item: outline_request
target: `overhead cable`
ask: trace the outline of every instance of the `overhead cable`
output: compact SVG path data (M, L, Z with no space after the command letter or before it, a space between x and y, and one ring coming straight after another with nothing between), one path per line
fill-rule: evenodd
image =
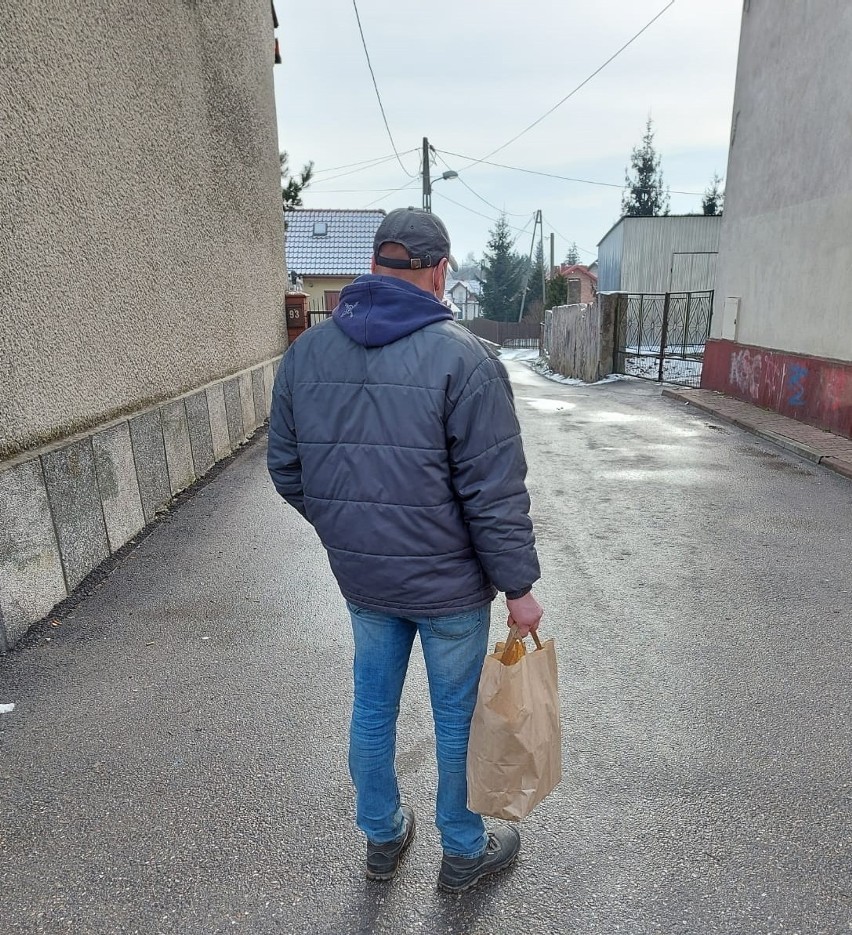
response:
M391 155L390 157L368 165L346 171L338 174L315 180L318 183L322 183L345 177L365 171L377 167L394 160L395 156Z
M477 163L480 163L491 166L538 176L576 183L615 188L622 190L626 187L625 183L614 183L591 180L575 177L569 177L553 173L493 162L483 159L472 162L466 169ZM673 194L678 194L696 196L701 196L703 192L666 189ZM444 154L463 159L471 159L469 156L448 151L442 151Z
M456 177L461 184L466 188L479 200L492 209L508 216L517 217L527 217L529 213L514 213L505 211L487 200L477 192L462 178L460 174L456 173ZM450 169L452 168L438 151L433 149L433 150L440 161Z
M346 169L371 163L378 162L395 158L395 152L378 157L372 157L368 159L338 166L315 170L316 173L320 173L336 171ZM413 148L412 150L403 152L414 152Z
M353 5L360 35L368 66L379 105L383 121L395 155L404 172L411 178L417 177L409 172L402 161L390 129L373 69L366 43L358 9L357 4L357 0L353 0Z
M474 159L470 164L470 166L483 161L506 148L540 123L571 98L624 51L666 12L677 0L670 0L670 2L624 44L612 55L563 98L547 111L509 140L487 153L479 159Z

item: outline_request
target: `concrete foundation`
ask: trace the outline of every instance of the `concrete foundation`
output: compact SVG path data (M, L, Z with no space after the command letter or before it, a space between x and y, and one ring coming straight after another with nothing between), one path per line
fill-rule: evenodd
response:
M67 597L103 560L129 542L170 503L173 497L237 448L267 417L271 383L265 377L274 373L279 357L187 396L167 401L160 406L4 463L0 469L0 652L13 646L33 623L48 615L53 607Z

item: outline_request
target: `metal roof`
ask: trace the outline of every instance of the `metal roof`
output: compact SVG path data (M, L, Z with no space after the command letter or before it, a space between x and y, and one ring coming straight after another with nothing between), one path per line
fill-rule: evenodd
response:
M382 210L316 209L297 208L286 212L286 259L288 271L297 273L301 277L325 275L330 276L357 276L369 273L374 236L386 212Z

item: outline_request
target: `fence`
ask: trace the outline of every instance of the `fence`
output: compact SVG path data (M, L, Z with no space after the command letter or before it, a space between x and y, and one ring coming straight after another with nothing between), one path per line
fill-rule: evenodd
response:
M551 368L559 373L581 379L587 382L594 382L600 378L600 345L601 341L600 308L596 303L561 306L546 311L543 334L543 348Z
M543 350L552 369L561 374L588 382L595 382L610 372L612 365L616 307L622 297L616 294L605 294L597 297L594 303L561 306L546 311L543 333Z
M314 298L308 303L307 312L307 326L310 327L319 323L332 316L332 309L328 309L325 300Z
M495 321L483 318L478 318L462 323L479 337L503 347L526 347L539 348L541 343L541 325L536 322L523 321L519 322L511 322Z
M655 294L626 294L626 301L619 304L615 327L616 331L614 369L618 372L662 382L668 382L697 387L700 383L705 345L709 335L712 316L713 291Z

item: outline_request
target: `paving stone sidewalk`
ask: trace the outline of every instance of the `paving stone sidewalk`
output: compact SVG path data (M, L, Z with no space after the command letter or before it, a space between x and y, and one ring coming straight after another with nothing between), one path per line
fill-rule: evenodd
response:
M840 436L711 390L663 388L663 396L687 403L789 450L815 463L820 464L852 480L852 439Z

